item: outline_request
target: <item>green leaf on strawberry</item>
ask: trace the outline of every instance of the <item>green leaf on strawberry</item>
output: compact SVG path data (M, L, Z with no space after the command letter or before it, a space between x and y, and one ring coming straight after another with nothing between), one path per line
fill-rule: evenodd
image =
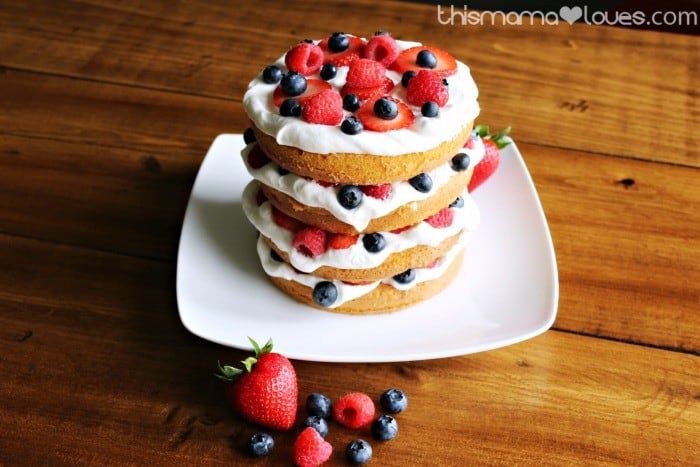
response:
M485 125L476 125L474 128L475 132L482 138L485 150L485 155L481 160L474 168L468 187L470 193L488 179L496 170L500 163L500 150L512 142L507 137L511 130L510 126L494 134L490 134L489 126Z

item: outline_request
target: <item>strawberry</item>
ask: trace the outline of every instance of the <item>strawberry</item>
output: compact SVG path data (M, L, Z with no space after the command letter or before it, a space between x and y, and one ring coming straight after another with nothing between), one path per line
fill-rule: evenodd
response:
M260 148L258 145L255 145L247 155L247 161L249 166L253 169L259 169L271 161L264 152Z
M369 185L361 186L360 188L363 193L368 196L382 200L386 199L391 195L392 191L392 185L388 183L387 184L375 185Z
M309 42L301 42L289 50L285 56L285 63L288 69L292 71L296 71L303 75L307 76L318 72L323 65L324 57L324 51L318 46Z
M448 227L452 224L454 217L454 212L448 207L444 208L431 216L425 219L425 222L436 228L444 228Z
M383 81L379 86L367 88L359 88L348 86L346 83L341 90L341 95L344 96L349 94L353 94L357 95L360 101L364 101L381 97L388 94L394 87L394 82L386 76Z
M301 228L302 224L297 220L288 216L282 212L277 209L273 207L272 210L272 214L274 222L280 227L281 227L292 232L295 232Z
M292 243L293 247L297 249L302 254L309 257L315 257L326 252L327 248L327 233L324 231L315 227L305 227L297 232L294 237Z
M345 50L338 52L329 51L328 42L329 38L326 38L320 41L318 45L324 52L324 64L330 62L334 63L337 67L347 66L360 56L361 53L364 46L362 39L354 36L347 36L349 40L349 45Z
M304 429L297 437L292 447L292 459L295 465L302 467L315 467L319 466L328 460L332 453L332 445L323 439L317 430L309 426Z
M317 79L306 79L307 87L305 92L298 96L293 96L302 106L311 97L325 90L332 88L330 84L325 81ZM280 107L283 101L289 97L282 91L281 86L275 88L273 95L273 101L275 106Z
M357 392L348 394L340 398L333 406L333 417L338 423L348 428L356 429L361 428L367 425L372 421L375 411L375 407L371 398L367 394Z
M369 100L358 110L357 117L362 123L366 130L382 132L405 128L413 124L415 117L410 108L404 103L399 101L395 101L398 108L398 115L392 119L388 120L383 119L376 115L374 111L375 100Z
M395 234L399 234L412 228L414 226L412 225L408 225L406 226L405 226L391 230L390 232Z
M425 103L432 101L436 103L439 107L443 107L447 102L449 98L449 92L447 87L443 82L441 77L436 72L425 70L420 70L415 77L409 80L406 91L406 97L408 102L413 105L420 107Z
M337 250L342 249L346 249L356 244L358 240L359 236L358 235L336 234L331 234L328 241L328 245L332 248Z
M468 187L468 191L471 192L479 186L495 172L499 165L500 161L500 149L511 143L506 138L510 130L510 126L493 135L489 135L489 126L477 125L476 129L476 133L483 138L485 150L485 155L474 168Z
M335 184L334 183L320 180L315 180L316 183L326 188L335 186Z
M440 261L441 258L439 257L437 258L435 258L432 262L424 267L430 269L436 267Z
M473 149L474 149L475 145L474 139L473 139L471 135L469 137L463 146L464 148Z
M308 123L330 125L339 125L344 117L343 108L343 99L337 91L330 89L326 89L314 95L307 100L302 109L302 119Z
M386 76L386 69L380 62L365 58L361 58L355 60L350 64L346 79L346 84L351 88L376 88L384 83Z
M290 361L281 354L272 352L273 345L271 338L262 349L253 339L249 338L256 355L249 357L242 361L244 369L218 364L220 373L215 376L227 382L226 393L229 403L242 417L251 422L269 428L277 430L289 430L293 425L296 417L298 390L296 373Z
M422 69L417 63L417 58L419 53L424 50L431 52L437 60L437 65L430 70L437 72L442 79L457 72L457 65L456 61L452 55L445 51L436 47L423 45L410 48L401 52L394 62L390 65L390 69L402 74L410 70L417 72Z
M387 67L395 61L399 54L398 46L394 38L386 34L380 34L372 37L365 46L363 52L363 57L376 61Z

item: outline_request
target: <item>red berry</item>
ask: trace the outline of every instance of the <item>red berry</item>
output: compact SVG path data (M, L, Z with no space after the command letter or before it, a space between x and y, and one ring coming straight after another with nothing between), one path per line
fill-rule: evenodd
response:
M364 58L355 60L350 64L346 79L346 84L352 88L372 88L380 86L384 83L386 76L386 68L379 62L369 59Z
M336 249L346 249L356 244L358 240L359 236L358 235L336 234L332 234L329 238L328 244L331 248Z
M302 224L297 220L288 216L282 212L277 209L273 207L272 212L273 219L278 226L290 231L295 232L301 228Z
M327 233L324 231L315 227L305 227L297 232L294 236L292 243L293 247L297 249L302 254L309 257L315 257L326 252L327 248Z
M324 61L324 52L320 47L312 43L306 42L302 42L291 48L287 53L285 57L285 63L290 71L296 71L303 75L310 75L318 72L322 66Z
M373 401L367 394L357 392L348 394L339 399L333 406L333 417L338 423L346 427L354 429L358 429L367 425L372 421L375 411L375 407Z
M317 79L307 79L307 88L305 92L298 96L293 97L302 105L313 96L325 90L333 88L328 82ZM280 86L275 88L273 95L273 101L275 106L280 107L281 103L290 96L285 95Z
M420 107L426 102L432 101L437 103L438 107L443 107L447 102L449 98L449 91L438 74L432 71L420 70L414 78L410 79L406 91L407 101L411 104Z
M394 38L389 35L376 35L371 38L365 46L363 53L363 57L379 62L386 67L387 67L395 61L399 54L398 46Z
M360 55L364 46L362 39L354 36L347 36L349 40L349 44L348 48L340 52L334 52L328 49L328 38L321 40L318 45L324 51L324 64L330 62L334 63L337 67L346 66L353 62L355 59L359 58Z
M255 145L247 155L247 161L249 166L253 169L259 169L271 161L264 152L260 148L258 145Z
M317 430L312 427L306 427L299 435L296 439L292 447L292 459L295 464L300 467L315 467L319 466L328 460L332 453L332 445L323 439Z
M357 88L346 85L345 84L341 90L341 95L344 96L348 94L353 94L357 95L360 101L365 101L371 99L376 99L388 94L394 87L394 83L390 78L386 77L381 85L369 88Z
M431 216L425 219L425 222L436 228L444 228L449 227L452 223L454 218L454 214L453 210L449 208L444 208Z
M401 52L397 58L392 64L390 68L401 74L410 70L418 72L419 70L424 69L417 65L416 61L419 52L426 50L430 51L437 58L437 65L431 70L437 73L442 78L452 75L457 72L457 63L453 56L441 49L435 47L423 45L407 49Z
M379 117L374 113L374 108L375 100L369 100L359 109L357 115L366 130L381 132L405 128L413 124L415 117L410 108L402 102L396 101L398 109L398 115L394 118L390 120L386 120Z
M360 187L361 191L368 196L382 200L386 199L391 195L392 191L392 185L387 183L388 184L374 185L366 185Z
M425 266L425 268L429 268L428 269L436 267L439 262L441 258L437 257L439 258L434 259L432 262Z
M331 89L327 89L318 93L307 100L302 109L302 119L309 123L329 125L339 125L344 117L343 108L343 99L337 91Z
M463 147L466 148L470 149L474 149L475 145L474 139L470 135Z
M324 187L331 187L336 185L334 183L320 180L315 180L315 182Z
M485 150L485 155L474 168L468 187L470 193L479 186L495 172L499 165L500 161L500 155L498 147L494 141L487 139L483 139Z
M408 225L390 231L391 233L398 234L410 229L411 227L412 229L413 225Z

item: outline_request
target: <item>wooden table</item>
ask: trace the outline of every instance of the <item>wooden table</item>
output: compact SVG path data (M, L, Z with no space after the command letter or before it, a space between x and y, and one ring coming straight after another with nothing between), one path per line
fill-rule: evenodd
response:
M242 132L247 126L241 100L247 81L294 42L339 30L367 35L378 29L442 46L470 65L480 87L481 121L496 128L511 125L541 198L553 236L560 276L560 300L554 329L528 341L490 352L440 360L379 364L338 364L295 361L301 397L316 390L335 398L354 389L376 396L387 387L400 386L410 395L410 409L400 415L401 433L395 441L375 445L374 465L561 464L697 465L700 454L700 113L698 104L700 40L695 36L563 23L558 26L440 26L434 6L364 0L328 2L320 8L313 2L196 2L80 1L1 2L0 11L0 428L0 464L239 465L250 461L242 447L255 428L231 413L212 374L217 360L236 362L245 353L199 339L186 331L179 320L175 292L176 249L188 195L206 150L218 133ZM295 431L276 435L275 454L257 465L287 465ZM355 434L332 426L333 463L342 465L344 446Z

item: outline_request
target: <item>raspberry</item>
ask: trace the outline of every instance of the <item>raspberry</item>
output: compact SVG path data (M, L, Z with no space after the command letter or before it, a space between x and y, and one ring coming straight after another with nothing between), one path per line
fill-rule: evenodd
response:
M332 445L324 440L317 430L311 427L307 427L299 434L294 443L292 449L292 459L295 464L300 467L315 467L321 465L329 459L332 453Z
M386 69L381 63L368 59L357 59L350 64L346 79L346 85L352 88L372 88L384 85Z
M369 40L365 46L363 53L364 57L378 62L387 67L395 61L399 54L398 46L394 38L388 35L376 35Z
M328 243L331 248L336 249L346 249L357 243L359 237L358 235L336 234L332 234L329 239Z
M361 186L360 188L363 193L368 196L382 200L386 199L391 195L392 191L392 185L387 183L388 184L374 185L369 185Z
M329 125L339 125L344 117L343 108L343 99L340 94L336 91L329 89L321 92L311 97L304 105L302 111L302 119L309 123Z
M443 107L447 102L449 98L449 92L447 87L443 82L441 77L435 72L424 70L420 70L415 77L410 80L407 87L406 92L407 101L412 105L421 106L425 103L431 101L435 102L439 107Z
M306 76L313 74L319 71L323 64L324 58L323 50L318 46L312 43L306 42L302 42L289 50L285 57L285 63L288 69L299 73Z
M324 231L315 227L305 227L297 232L294 236L292 243L293 247L297 249L302 254L309 257L315 257L326 252L327 248L327 233Z
M350 393L339 399L333 406L333 417L338 423L348 428L354 429L358 429L368 425L372 421L375 411L375 407L371 398L367 395L363 393Z
M425 222L436 228L444 228L448 227L452 224L454 216L454 212L449 208L444 208L435 214L425 219Z
M272 210L272 215L274 220L277 225L289 231L296 232L301 226L300 222L288 216L277 209L273 207Z
M270 160L262 150L257 145L252 148L247 157L247 161L249 166L254 169L258 169L262 167L267 164Z

